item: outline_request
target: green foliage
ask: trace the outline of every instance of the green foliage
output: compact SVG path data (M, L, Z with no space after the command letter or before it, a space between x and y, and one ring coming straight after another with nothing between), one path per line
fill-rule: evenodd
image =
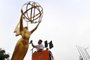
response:
M1 49L0 50L0 60L4 60L9 58L9 54L6 54L5 50Z

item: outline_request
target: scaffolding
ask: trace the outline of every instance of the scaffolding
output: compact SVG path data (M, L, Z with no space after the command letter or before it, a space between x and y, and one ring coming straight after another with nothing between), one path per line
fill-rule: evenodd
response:
M84 48L79 46L76 46L79 53L79 60L90 60L90 56L87 51L88 48Z

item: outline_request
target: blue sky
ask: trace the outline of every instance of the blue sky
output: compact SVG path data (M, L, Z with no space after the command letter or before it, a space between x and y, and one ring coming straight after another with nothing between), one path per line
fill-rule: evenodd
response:
M84 47L89 47L88 52L90 49L90 0L33 0L31 1L35 1L37 2L41 5L43 6L44 12L42 21L40 25L37 30L33 33L30 40L33 39L35 44L37 44L38 39L48 40L50 41L51 39L54 43L54 47L51 51L53 52L55 59L56 60L78 60L79 55L77 49L76 50L76 45L78 45ZM14 29L18 22L20 17L20 10L23 4L31 0L1 0L0 3L0 29L1 27L0 32L0 47L6 50L6 52L10 54L10 57L12 54L16 43L20 37L15 37L15 34L13 33ZM25 58L25 60L30 60L31 53L30 48L31 50L31 46L30 46L27 54Z

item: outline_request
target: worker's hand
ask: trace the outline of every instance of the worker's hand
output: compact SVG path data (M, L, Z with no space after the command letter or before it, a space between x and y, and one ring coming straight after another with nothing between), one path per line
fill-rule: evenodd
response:
M31 39L30 43L31 45L33 41Z

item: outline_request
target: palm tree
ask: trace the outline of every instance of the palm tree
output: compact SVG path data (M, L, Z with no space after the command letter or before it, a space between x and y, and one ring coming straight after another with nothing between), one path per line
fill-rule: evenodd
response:
M9 56L9 54L6 54L5 50L1 49L0 50L0 60L4 60L7 59L8 60Z

